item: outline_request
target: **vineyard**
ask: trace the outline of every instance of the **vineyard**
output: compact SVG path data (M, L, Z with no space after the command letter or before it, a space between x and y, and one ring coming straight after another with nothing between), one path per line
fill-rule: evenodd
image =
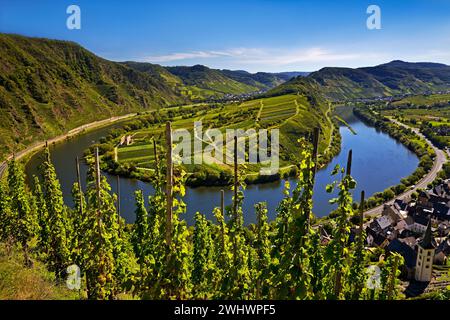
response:
M216 142L206 132L210 129L219 130L224 136L228 130L238 129L258 131L264 129L268 130L270 141L270 130L279 129L279 157L280 173L272 176L260 175L260 171L267 166L260 163L252 163L248 165L246 183L256 183L277 180L281 177L292 176L296 174L293 169L299 160L300 149L297 143L298 137L310 138L313 127L320 127L321 133L321 138L319 142L319 162L321 166L327 164L335 154L339 151L340 139L338 131L328 115L329 107L325 104L313 108L307 97L300 95L292 95L264 98L238 103L231 103L220 105L203 105L185 106L176 108L162 109L159 115L155 114L142 117L139 122L135 121L131 125L126 125L124 130L111 133L102 144L93 146L87 154L91 157L96 146L100 148L100 161L106 164L106 170L113 174L149 181L154 172L155 163L154 152L154 141L156 141L160 152L165 152L164 120L169 118L174 129L185 129L194 137L194 122L201 123L202 131L199 138L202 142L203 148ZM228 154L224 162L212 161L200 164L184 164L183 168L187 173L187 182L188 186L211 185L227 185L230 181L233 169L229 162ZM189 158L194 159L198 156L203 156L193 149ZM130 139L125 144L124 138ZM269 153L267 149L260 149Z
M81 299L117 299L121 298L166 299L395 299L401 297L398 277L402 260L401 256L394 253L381 259L364 248L365 236L362 226L362 214L364 207L364 194L362 194L359 208L354 211L351 192L357 184L351 176L352 154L350 150L346 167L336 167L333 173L337 180L327 187L328 192L338 188L338 198L331 200L338 204L336 218L327 226L316 224L312 212L312 199L318 152L319 130L315 131L312 145L303 139L298 142L301 150L298 166L298 184L293 191L286 182L285 196L278 207L276 220L269 223L264 202L255 205L256 224L244 227L242 208L245 166L237 164L237 138L234 139L233 192L232 205L219 207L214 210L216 221L208 221L203 214L197 212L193 228L182 219L187 205L183 201L186 174L183 169L172 162L172 147L165 147L166 153L155 152L153 187L156 192L146 200L141 191L136 191L136 223L128 226L121 217L117 199L121 195L111 194L111 188L101 173L98 149L91 161L86 190L81 190L80 173L73 187L74 208L70 208L64 203L60 186L47 149L40 176L35 178L32 190L27 187L22 166L14 160L9 163L7 179L0 186L0 237L9 252L20 250L23 255L23 264L28 268L41 261L55 276L56 282L61 283L73 278L72 270L75 264L80 270L80 277L73 280L80 285ZM365 269L371 265L378 265L382 271L376 285L368 286L369 275ZM172 127L168 122L164 134L168 145L172 145ZM350 229L357 229L355 240L350 241ZM330 234L325 242L324 233Z

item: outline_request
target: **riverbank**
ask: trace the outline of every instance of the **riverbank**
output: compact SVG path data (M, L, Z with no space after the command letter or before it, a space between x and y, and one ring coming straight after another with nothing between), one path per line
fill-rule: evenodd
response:
M443 169L444 164L448 162L448 154L434 145L430 140L417 129L409 126L394 119L390 119L392 122L409 129L413 131L418 135L422 137L435 152L436 156L432 169L411 189L399 195L390 201L386 202L381 205L364 212L364 216L368 218L373 218L381 214L385 205L392 205L396 199L404 199L413 195L419 189L425 189L431 183L435 180L439 173Z
M75 136L81 134L110 125L117 122L123 121L138 115L137 113L133 113L125 115L113 117L106 119L97 121L87 124L81 126L71 130L65 134L56 137L45 141L38 142L14 154L9 155L0 165L0 178L3 176L7 168L8 162L14 158L17 160L22 160L26 158L26 157L30 157L37 152L43 149L47 144L51 145L59 143Z
M403 144L420 158L419 167L409 177L401 179L401 184L391 187L382 192L374 195L366 200L366 209L365 216L370 217L380 215L385 204L392 204L395 199L411 196L420 188L424 188L435 179L442 166L447 160L443 151L436 147L423 135L417 130L392 119L382 117L366 107L364 108L355 108L354 112L361 120L387 133L392 137Z

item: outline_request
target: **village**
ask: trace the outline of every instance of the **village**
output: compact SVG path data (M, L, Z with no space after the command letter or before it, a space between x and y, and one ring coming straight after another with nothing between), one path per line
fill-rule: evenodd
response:
M370 221L365 224L367 249L371 251L383 249L386 255L394 252L403 256L404 260L401 278L403 282L404 292L406 296L412 297L447 287L450 283L448 275L448 266L450 251L450 179L428 190L419 190L417 197L400 200L396 199L392 205L385 205L381 216ZM351 232L357 233L356 229Z

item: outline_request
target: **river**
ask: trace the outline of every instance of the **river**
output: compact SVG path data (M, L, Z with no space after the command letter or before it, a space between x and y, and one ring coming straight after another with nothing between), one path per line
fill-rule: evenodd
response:
M342 150L332 161L329 165L317 173L314 194L314 213L320 217L328 215L335 207L328 202L334 195L326 193L325 187L337 177L331 177L330 173L336 164L345 165L348 151L353 150L352 176L357 180L356 196L364 189L367 197L386 188L399 183L401 178L408 176L417 168L419 160L415 154L387 134L365 124L354 115L351 108L345 107L338 110L339 115L357 132L356 136L345 125L339 128L342 138ZM66 204L72 207L71 189L76 177L75 160L77 156L82 157L84 151L93 143L107 134L110 129L121 124L116 124L112 126L103 128L74 137L67 141L51 147L51 157L60 181ZM274 219L276 215L276 207L283 197L284 181L247 186L243 207L244 217L246 224L255 222L254 204L265 201L267 204L270 219ZM184 201L187 205L187 212L184 218L192 225L194 213L198 211L205 214L209 219L213 219L212 209L220 204L220 187L201 187L199 188L187 188ZM134 220L134 190L142 189L147 197L154 191L150 184L135 180L120 178L121 198L121 215L131 224ZM37 173L42 157L42 151L33 156L27 164L26 171L28 178ZM117 188L117 177L106 174L114 193ZM225 188L226 206L231 204L232 190ZM87 167L83 163L81 167L82 177L86 176ZM291 189L295 187L295 179L290 179Z

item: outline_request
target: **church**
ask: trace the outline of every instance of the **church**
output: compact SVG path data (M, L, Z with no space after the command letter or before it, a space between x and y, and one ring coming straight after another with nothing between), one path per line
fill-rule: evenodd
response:
M415 280L422 282L430 282L432 278L432 270L433 262L435 251L435 246L433 242L432 236L431 225L431 219L430 219L422 241L419 242L418 247L418 251L415 270Z

